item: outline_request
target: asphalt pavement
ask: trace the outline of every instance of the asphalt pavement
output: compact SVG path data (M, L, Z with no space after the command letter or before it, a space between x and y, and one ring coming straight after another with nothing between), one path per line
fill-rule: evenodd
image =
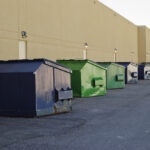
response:
M132 84L126 85L125 89L108 90L106 96L95 97L89 98L79 98L73 100L73 110L72 112L59 115L37 118L14 118L0 117L0 150L150 150L150 81L139 81L138 84Z

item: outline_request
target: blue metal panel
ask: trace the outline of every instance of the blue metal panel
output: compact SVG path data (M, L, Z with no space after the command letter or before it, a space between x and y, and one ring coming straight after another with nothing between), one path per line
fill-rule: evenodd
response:
M49 65L51 67L56 68L63 71L70 73L72 72L72 71L64 66L61 65L55 62L45 59L38 59L28 60L24 59L26 60L14 60L4 61L0 61L0 72L35 72L41 64Z
M35 83L36 81L36 108L37 114L38 116L52 114L54 113L54 103L55 99L54 95L53 80L54 79L53 74L53 68L49 66L42 64L36 72L35 79L36 79Z
M150 78L150 63L143 63L139 65L138 68L139 76L139 80L149 80Z
M34 116L36 115L35 102L35 86L34 79L35 81L34 74L30 73L0 73L0 115L17 116Z
M66 72L66 69L65 71L61 71L63 70L59 68L54 68L48 65L48 66L43 64L43 65L39 66L41 67L37 70L36 75L36 99L37 103L36 107L37 111L37 115L40 116L44 114L46 115L49 114L54 114L58 113L71 111L72 107L71 105L71 101L72 95L71 97L67 97L66 95L66 99L57 99L57 94L56 90L60 91L61 89L66 90L69 88L71 88L70 83L70 73Z
M72 71L54 62L48 60L42 59L37 59L35 60L28 60L0 61L0 115L13 116L37 116L46 115L71 111L71 100L67 97L61 101L56 102L56 96L55 89L71 89L70 82L70 75ZM70 95L69 98L73 98Z
M71 88L71 78L70 74L66 72L62 72L61 70L55 68L54 71L54 77L55 77L54 79L56 96L55 99L56 97L55 102L55 112L58 113L61 111L70 111L72 110L71 99L73 98L70 98L74 96L73 95ZM64 93L68 94L64 96L64 95L61 97L60 97L62 94L62 92L60 94L60 91L65 91L67 92L63 92L63 95ZM62 98L63 97L63 100Z
M138 67L135 63L127 62L117 62L117 63L122 65L125 66L125 81L126 85L128 83L137 83L138 79Z
M37 61L38 62L34 61L33 62L31 61L0 61L0 73L7 73L11 72L9 73L13 72L11 73L15 72L13 73L22 72L31 72L31 73L36 71L42 63L43 62Z
M138 75L139 73L138 79L140 80L144 80L144 67L145 65L144 64L140 64L139 66L138 64Z

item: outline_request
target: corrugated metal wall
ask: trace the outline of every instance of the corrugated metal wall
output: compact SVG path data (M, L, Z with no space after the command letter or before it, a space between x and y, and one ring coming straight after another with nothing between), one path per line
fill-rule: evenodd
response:
M14 59L19 58L19 50L18 45L19 40L25 40L27 43L27 58L41 58L43 57L54 60L63 58L68 59L73 58L71 59L82 58L83 56L84 44L86 41L89 45L87 55L88 59L91 59L95 61L114 61L114 49L117 48L118 50L117 57L117 61L129 61L138 62L138 43L137 34L138 36L137 26L127 20L118 14L97 1L91 0L58 0L60 1L52 0L12 0L14 1L6 0L0 0L0 59ZM21 35L21 31L27 31L27 39L22 39Z

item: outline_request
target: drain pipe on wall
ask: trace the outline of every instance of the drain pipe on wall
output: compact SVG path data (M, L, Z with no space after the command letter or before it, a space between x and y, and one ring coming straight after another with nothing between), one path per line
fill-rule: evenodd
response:
M134 54L135 54L132 50L131 52L131 62L134 62Z
M117 55L118 49L116 48L114 48L114 62L117 62Z
M83 53L83 60L86 60L87 59L87 55L88 43L84 43L85 50L84 48Z

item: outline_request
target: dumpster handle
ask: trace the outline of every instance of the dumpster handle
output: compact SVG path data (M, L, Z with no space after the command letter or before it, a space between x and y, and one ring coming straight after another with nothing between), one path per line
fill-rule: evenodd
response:
M150 70L148 70L144 72L147 74L150 75Z
M98 86L103 87L104 86L104 82L103 78L99 77L100 78L94 78L92 81L93 88L94 87Z
M124 78L123 74L117 74L116 77L116 81L123 81L124 79Z
M60 101L69 100L69 101L73 98L72 89L68 87L69 88L63 89L65 88L61 88L60 90L55 89L55 102Z
M131 75L133 78L137 78L138 75L137 72L132 72Z

